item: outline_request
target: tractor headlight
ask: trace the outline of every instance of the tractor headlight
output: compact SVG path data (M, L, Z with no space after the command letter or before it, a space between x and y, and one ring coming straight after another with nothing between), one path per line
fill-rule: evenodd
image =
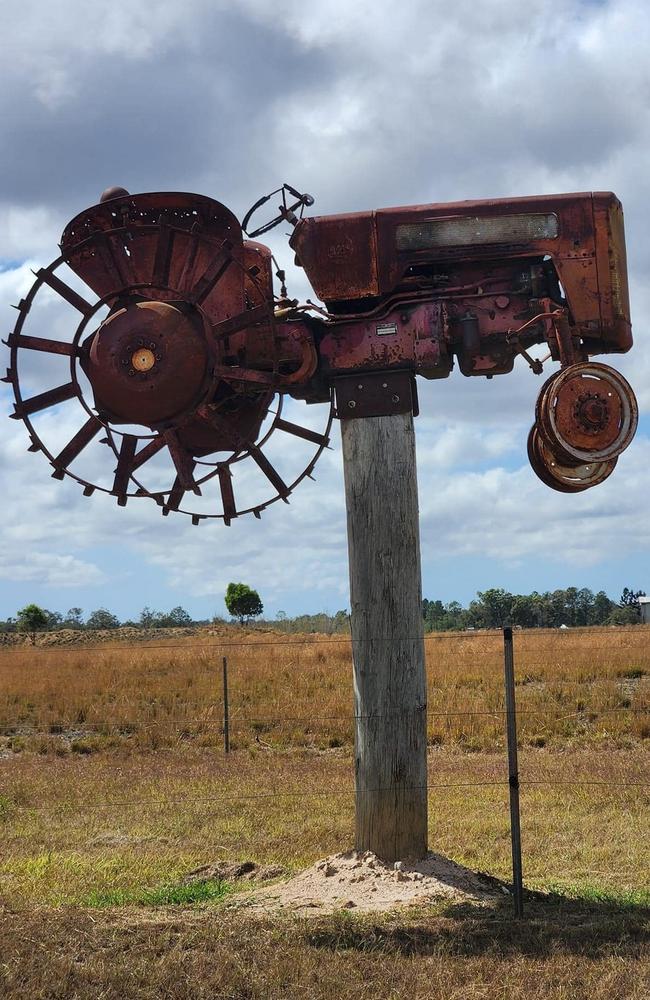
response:
M452 217L424 220L420 222L399 225L396 230L397 249L401 251L414 251L430 249L483 245L519 243L557 238L559 233L558 216L553 213L544 213L497 216Z

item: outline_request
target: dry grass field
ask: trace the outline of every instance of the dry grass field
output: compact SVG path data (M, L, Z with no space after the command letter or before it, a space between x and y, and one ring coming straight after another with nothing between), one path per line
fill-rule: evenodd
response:
M88 751L124 745L131 749L153 749L191 743L203 747L222 746L222 656L228 657L232 738L235 748L264 744L276 749L300 746L317 749L352 745L351 640L341 636L291 636L269 632L220 629L222 634L206 633L127 646L105 644L90 648L27 645L0 650L0 730L9 748L64 753L75 733ZM627 746L650 737L650 628L516 632L519 732L522 744L540 747L583 744ZM503 744L503 659L501 634L496 632L429 635L426 640L430 744L477 751L499 749Z
M291 872L352 844L354 813L352 759L351 647L345 636L289 636L254 630L182 635L136 646L23 646L0 650L0 995L12 998L222 997L243 1000L274 998L549 998L650 997L650 630L639 628L516 633L524 872L528 892L526 921L513 922L508 899L497 909L443 904L371 918L343 914L307 919L247 917L228 908L235 885L184 886L183 876L200 865L223 859L278 863ZM461 863L508 880L510 858L507 775L504 747L502 640L498 633L428 636L430 845ZM221 661L228 656L233 753L223 755Z

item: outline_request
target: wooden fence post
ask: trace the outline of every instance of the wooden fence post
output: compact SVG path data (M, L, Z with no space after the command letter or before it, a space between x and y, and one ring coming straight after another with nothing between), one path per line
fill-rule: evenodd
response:
M356 807L356 850L371 850L386 861L423 858L427 851L427 784L426 691L421 590L418 505L414 429L412 412L385 416L341 420L347 515L354 671Z

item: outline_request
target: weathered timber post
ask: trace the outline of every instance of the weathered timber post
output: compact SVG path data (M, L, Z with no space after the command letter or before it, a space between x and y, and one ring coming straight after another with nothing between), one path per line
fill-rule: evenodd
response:
M341 420L346 499L351 597L355 714L356 850L371 850L386 861L423 858L427 851L426 690L424 655L417 485L413 413L409 412Z

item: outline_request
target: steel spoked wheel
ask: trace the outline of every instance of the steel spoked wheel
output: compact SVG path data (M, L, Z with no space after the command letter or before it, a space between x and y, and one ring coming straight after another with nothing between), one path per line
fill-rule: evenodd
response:
M556 491L566 493L578 493L604 482L612 473L617 463L617 458L601 461L571 464L563 457L558 457L547 445L537 425L533 425L529 433L527 447L529 460L534 472L543 483Z
M536 405L536 417L540 433L551 452L568 464L607 462L619 456L632 442L638 423L638 408L634 392L624 377L614 369L604 364L588 362L570 366L553 376L542 388Z
M227 524L242 513L259 513L280 498L286 502L295 486L310 474L328 442L333 413L331 398L322 432L282 417L281 385L291 385L296 373L280 369L272 293L244 268L237 242L212 236L194 249L195 231L141 219L136 211L117 228L91 233L69 244L51 265L38 271L32 288L18 306L18 321L7 342L12 355L5 379L14 391L14 418L25 422L32 452L43 452L53 466L53 478L78 481L87 497L97 490L114 496L122 507L133 497L153 499L166 515L171 511L188 514L195 525L206 518L220 518ZM256 349L263 343L262 364L256 369L247 360L246 331L253 330ZM43 300L55 305L58 331L52 336L38 309ZM297 446L276 448L282 469L273 464L266 447L275 431L275 438L298 442ZM263 498L259 501L236 482L252 479L245 466L253 467ZM294 350L299 376L312 361L310 343ZM202 497L203 486L213 479L217 485L212 497ZM67 308L76 318L65 327L59 317ZM224 286L224 306L212 295ZM174 256L174 244L183 249L180 263ZM245 283L245 294L235 295L238 282ZM196 504L185 506L186 493L194 496ZM91 282L81 270L93 269Z
M278 393L274 404L269 406L255 436L240 430L232 419L229 424L217 408L211 412L203 407L199 414L207 426L227 435L233 446L231 454L223 460L212 461L212 453L195 460L193 467L194 480L199 488L194 498L178 478L161 506L163 515L176 511L190 516L194 525L205 519L222 519L226 525L241 515L252 514L259 519L264 510L279 500L289 504L289 496L305 478L312 479L316 463L329 444L334 412L333 392L322 408L325 412L325 425L319 431L286 419L283 415L285 397ZM238 493L237 478L244 484L252 469L256 475L261 489L272 487L272 492L263 499L250 503L249 495ZM299 472L288 476L280 466L277 456L284 452L297 458L300 451ZM219 484L213 499L205 485L214 480Z

